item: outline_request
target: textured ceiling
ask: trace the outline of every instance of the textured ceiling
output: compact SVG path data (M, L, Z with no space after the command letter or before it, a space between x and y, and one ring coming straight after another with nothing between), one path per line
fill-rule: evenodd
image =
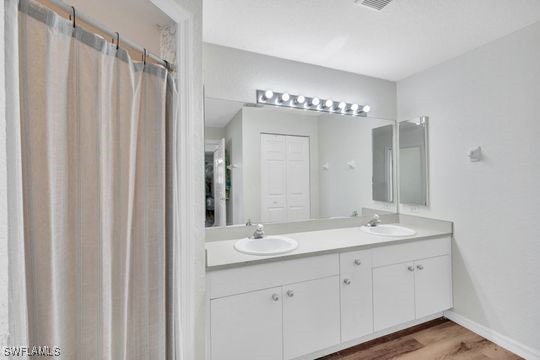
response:
M354 4L352 0L204 0L203 21L203 39L207 42L273 56L396 81L466 52L540 20L540 0L395 0L379 12Z

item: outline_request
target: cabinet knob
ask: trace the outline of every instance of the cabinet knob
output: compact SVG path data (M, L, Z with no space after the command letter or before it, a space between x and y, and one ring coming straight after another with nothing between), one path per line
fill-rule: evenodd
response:
M359 259L355 259L354 262L355 266L356 264L357 266L362 264L361 260Z
M292 290L288 290L286 293L288 297L293 297L294 295L294 291Z
M348 278L346 278L343 280L344 284L349 285L351 282L352 281Z
M408 266L408 268L407 269L412 272L413 270L414 272L414 267L412 266Z
M278 301L279 299L279 295L275 293L273 294L272 295L272 300L274 301Z
M423 270L424 269L423 265L419 264L418 266L417 264L417 269L419 270Z

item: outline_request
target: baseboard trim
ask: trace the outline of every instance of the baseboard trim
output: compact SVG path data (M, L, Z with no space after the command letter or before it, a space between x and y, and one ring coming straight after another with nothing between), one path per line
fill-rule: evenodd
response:
M471 320L451 310L444 312L444 316L450 320L487 339L509 351L528 360L540 360L540 350L532 348L514 340L493 330Z

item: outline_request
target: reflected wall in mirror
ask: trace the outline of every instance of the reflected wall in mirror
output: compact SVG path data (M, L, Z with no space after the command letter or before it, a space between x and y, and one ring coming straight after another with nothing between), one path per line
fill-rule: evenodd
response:
M236 224L287 222L321 218L346 217L363 214L364 209L378 209L382 212L396 212L392 188L394 182L393 161L395 157L393 144L395 121L375 118L347 116L268 106L254 105L219 99L205 98L205 140L207 148L206 181L207 226L238 225ZM223 169L224 177L221 183L215 171L221 171L212 144L224 144ZM380 170L381 191L372 188L374 172ZM372 151L380 146L382 153L381 163Z
M393 149L394 137L393 135L394 125L384 125L386 126L377 127L372 129L372 153L373 157L372 162L373 167L372 172L373 176L372 189L373 200L378 201L389 202L393 202L393 178L394 160Z
M407 121L403 121L399 123L399 169L400 195L400 203L405 204L428 206L428 116L423 116L416 119Z

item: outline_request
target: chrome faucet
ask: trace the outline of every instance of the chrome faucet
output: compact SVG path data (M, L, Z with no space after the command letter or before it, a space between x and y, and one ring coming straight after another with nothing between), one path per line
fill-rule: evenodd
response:
M380 218L378 214L374 214L371 220L370 219L366 225L366 226L370 227L374 227L381 223L381 222Z
M264 226L262 224L258 224L256 229L254 233L253 234L253 238L256 239L260 239L264 237Z

